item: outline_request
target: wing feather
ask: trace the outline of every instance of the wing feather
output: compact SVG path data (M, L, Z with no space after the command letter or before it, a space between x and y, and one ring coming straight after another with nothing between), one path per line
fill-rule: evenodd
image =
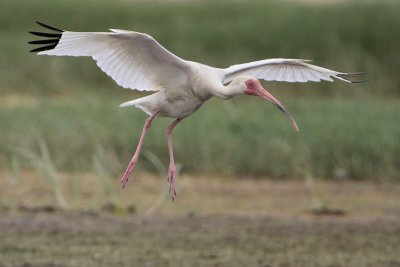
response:
M347 82L364 82L362 81L356 81L350 80L350 78L365 73L349 73L339 72L307 63L310 60L294 59L288 59L279 58L275 59L267 59L243 64L233 65L225 69L224 68L225 76L222 83L227 83L231 81L236 77L240 75L248 75L269 81L300 82L306 82L310 81L319 82L323 80L332 82L334 78Z
M60 32L54 33L44 33L32 32L33 35L52 38L57 37L51 45L32 50L40 55L71 56L88 56L93 58L96 62L98 67L113 79L115 80L117 84L125 88L150 91L162 88L176 87L179 82L184 83L187 79L187 65L186 61L176 56L167 50L162 46L153 38L146 34L136 32L121 30L112 30L112 32L73 32L60 30ZM46 39L40 42L52 43ZM39 44L38 41L33 44Z

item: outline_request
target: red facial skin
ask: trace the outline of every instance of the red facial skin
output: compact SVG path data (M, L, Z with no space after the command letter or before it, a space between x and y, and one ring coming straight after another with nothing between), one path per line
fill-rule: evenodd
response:
M280 102L279 100L278 100L264 88L262 86L258 79L250 79L245 82L247 89L244 93L248 95L251 95L260 97L267 101L271 102L273 104L277 107L283 112L284 112L286 116L290 122L293 128L296 132L299 132L299 129L296 123L293 118L287 110Z
M247 89L245 92L245 94L250 95L258 96L256 88L256 84L257 85L261 86L260 82L258 80L254 79L250 79L245 82Z

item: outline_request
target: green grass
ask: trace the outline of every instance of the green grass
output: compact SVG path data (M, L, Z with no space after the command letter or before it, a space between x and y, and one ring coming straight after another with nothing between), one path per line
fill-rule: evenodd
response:
M300 133L295 133L282 113L271 105L254 98L241 97L231 101L212 100L177 127L174 133L176 160L183 164L183 172L197 173L285 177L302 177L306 171L325 177L344 176L350 178L394 179L400 176L400 166L399 162L400 146L398 139L400 135L400 106L398 101L372 100L354 100L319 98L289 98L275 93L291 112L297 121L300 128ZM0 123L2 127L2 137L0 141L0 148L3 166L11 167L19 148L24 148L39 155L38 138L43 138L47 144L56 166L61 170L94 170L93 157L99 150L103 151L103 160L111 164L115 175L119 175L134 152L146 115L138 109L119 109L117 106L123 99L86 94L80 97L67 98L61 101L56 99L41 100L30 106L0 107ZM165 133L166 125L172 120L160 118L154 121L143 149L151 151L167 165L168 157ZM152 168L148 161L141 159L139 167ZM21 157L20 164L27 165Z
M33 21L39 20L67 30L84 31L104 31L110 28L125 28L148 33L152 35L170 50L183 58L221 67L265 58L280 57L314 59L316 64L343 71L367 71L370 82L362 87L358 86L348 87L344 90L332 90L339 85L298 85L297 88L313 88L310 93L353 95L363 94L392 96L400 94L400 80L396 69L400 64L400 57L395 56L400 45L400 16L400 4L393 2L355 2L332 5L304 5L293 3L274 3L266 1L254 1L250 4L246 1L223 2L219 1L196 1L188 3L141 3L126 1L56 1L42 0L33 2L28 0L15 1L3 0L0 4L0 32L2 39L0 53L0 77L2 93L53 94L84 90L110 90L117 87L108 77L99 71L89 59L53 58L40 57L26 52L32 48L26 42L35 37L27 35L27 31L40 29Z

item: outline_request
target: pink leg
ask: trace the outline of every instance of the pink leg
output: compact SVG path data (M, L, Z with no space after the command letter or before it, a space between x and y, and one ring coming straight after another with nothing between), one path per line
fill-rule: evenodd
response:
M141 149L143 145L146 134L151 125L152 121L156 116L158 114L158 110L151 115L151 116L146 119L141 136L136 150L134 155L129 163L121 180L122 188L123 189L127 183L130 175L133 170L135 167L138 160Z
M169 153L170 161L168 173L169 191L169 192L172 199L173 201L176 196L175 179L176 173L176 169L173 152L172 136L172 132L174 128L182 119L183 118L177 118L176 120L167 127L167 138Z

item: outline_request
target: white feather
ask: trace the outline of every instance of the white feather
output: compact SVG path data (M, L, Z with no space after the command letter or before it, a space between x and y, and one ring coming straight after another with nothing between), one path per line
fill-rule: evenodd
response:
M96 60L98 66L121 86L127 88L140 90L153 91L177 86L177 83L184 84L187 78L186 70L187 66L186 62L168 51L149 35L130 31L113 29L112 32L63 32L59 42L54 49L40 52L37 54L42 55L71 56L89 56Z
M53 48L37 53L41 55L72 56L88 56L93 58L99 67L121 86L127 88L150 91L160 91L150 95L124 103L120 106L135 106L140 108L148 114L152 114L157 111L160 116L167 116L177 118L184 118L195 111L208 99L213 96L227 99L235 95L244 93L245 87L245 79L256 78L271 81L299 82L318 81L324 80L331 81L335 78L348 82L352 82L348 78L356 76L361 73L343 73L309 64L307 60L295 59L269 59L235 65L225 69L216 68L190 61L186 61L176 56L168 51L149 35L131 31L111 29L111 32L76 32L64 31L55 46L46 46L38 49ZM223 85L231 81L234 81L227 86Z
M310 60L276 58L278 59L267 59L243 64L233 65L225 69L225 77L222 83L227 83L231 81L236 77L243 75L247 75L262 79L269 81L299 82L306 82L311 81L318 82L322 80L333 81L332 77L349 82L340 75L346 75L346 73L339 72L317 66L307 63Z

